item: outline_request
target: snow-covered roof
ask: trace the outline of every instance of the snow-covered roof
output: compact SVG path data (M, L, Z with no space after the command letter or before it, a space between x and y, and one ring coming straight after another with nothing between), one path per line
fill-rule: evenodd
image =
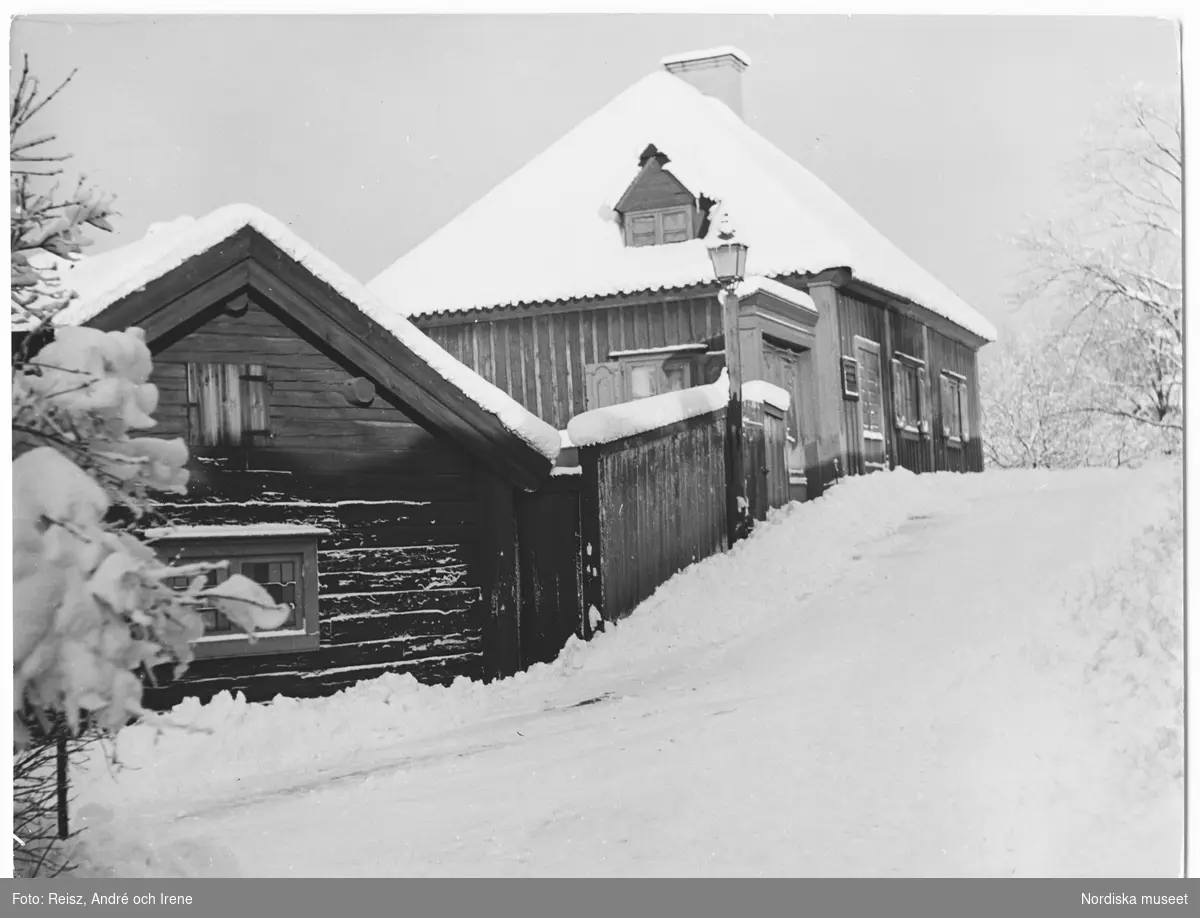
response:
M648 75L590 117L373 279L367 287L396 312L413 315L671 289L714 282L713 271L703 239L658 246L626 247L613 207L638 173L639 155L652 143L670 159L665 167L698 198L702 193L736 214L738 237L749 246L748 271L768 278L849 266L857 278L913 301L990 341L997 334L989 321L897 248L814 175L742 121L730 108L663 70Z
M79 295L53 318L55 324L76 325L92 320L102 311L197 256L209 250L248 226L254 229L382 327L472 401L498 418L503 426L553 462L561 448L558 430L536 417L508 395L454 358L395 310L386 307L360 283L275 218L248 204L235 204L220 208L199 219L188 216L152 226L144 237L123 247L78 261L63 272L63 284Z

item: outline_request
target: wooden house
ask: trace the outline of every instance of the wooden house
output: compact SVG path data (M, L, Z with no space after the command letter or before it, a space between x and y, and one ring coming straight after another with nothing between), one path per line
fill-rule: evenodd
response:
M593 115L375 278L367 288L459 359L558 429L585 409L712 381L723 363L722 314L704 241L718 211L729 216L750 253L739 318L745 379L763 378L790 392L788 460L795 497L814 492L841 476L901 465L914 471L982 469L976 353L996 332L985 318L895 247L815 176L741 120L742 76L750 61L738 50L725 48L674 57Z
M223 560L293 606L293 619L253 643L212 614L190 673L150 695L154 705L171 704L184 694L208 696L222 690L239 690L252 700L282 695L317 695L387 672L411 673L425 682L512 674L522 665L517 535L523 500L550 477L560 435L448 355L403 319L386 313L360 285L270 216L237 204L199 219L165 224L132 245L81 262L64 281L81 294L57 320L104 329L143 328L155 357L153 381L159 389L156 435L185 438L191 448L191 483L188 496L158 503L156 524L147 531L164 558Z

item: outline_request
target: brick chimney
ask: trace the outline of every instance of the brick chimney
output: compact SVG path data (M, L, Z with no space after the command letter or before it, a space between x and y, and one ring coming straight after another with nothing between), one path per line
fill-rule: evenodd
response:
M743 118L742 101L742 74L750 65L750 59L744 52L732 47L723 47L668 56L661 61L666 70L689 83L706 95L722 101L739 116Z

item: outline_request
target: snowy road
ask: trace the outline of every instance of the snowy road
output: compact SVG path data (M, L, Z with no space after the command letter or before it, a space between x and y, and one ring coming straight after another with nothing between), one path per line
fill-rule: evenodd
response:
M1137 797L1129 788L1129 767L1081 684L1055 667L1053 649L1062 638L1063 594L1147 512L1149 478L1136 489L1097 474L1072 477L1020 476L993 486L962 486L960 501L912 516L890 535L848 548L844 568L808 596L795 592L795 571L777 564L762 593L784 604L755 628L717 646L686 646L549 684L522 714L488 717L449 732L430 734L328 770L317 780L294 776L246 793L191 798L172 812L147 803L144 813L165 839L201 837L229 848L245 876L557 875L751 875L882 876L1175 875L1178 866L1179 792ZM762 538L785 539L787 523Z

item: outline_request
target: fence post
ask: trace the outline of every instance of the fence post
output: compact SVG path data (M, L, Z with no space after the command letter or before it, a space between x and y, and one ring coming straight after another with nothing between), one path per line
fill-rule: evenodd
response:
M595 608L603 620L604 616L604 588L599 489L600 446L588 446L579 449L579 462L581 469L581 479L579 495L581 544L580 549L583 572L583 611L585 638L590 639L595 630L591 622L591 609Z
M742 377L738 299L732 288L726 288L720 292L729 390L729 399L726 417L726 497L730 547L745 536L745 494L742 409Z
M60 839L67 839L69 835L68 794L68 765L67 742L65 732L65 726L60 725L56 742L57 805L58 834Z

